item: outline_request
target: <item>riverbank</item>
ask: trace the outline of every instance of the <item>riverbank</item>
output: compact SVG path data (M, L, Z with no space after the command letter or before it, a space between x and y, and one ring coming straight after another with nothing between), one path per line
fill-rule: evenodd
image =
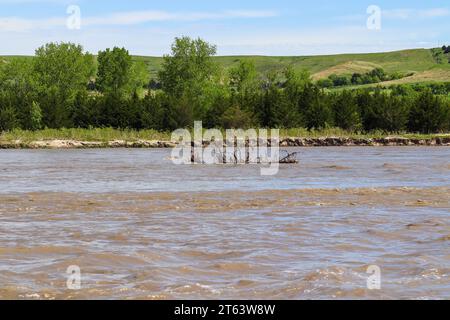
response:
M117 130L109 128L99 129L48 129L37 131L16 130L0 134L0 149L83 149L106 148L173 148L176 144L171 139L171 134L167 132L160 132L153 130L136 131L132 130ZM400 134L390 135L378 132L363 134L344 131L339 129L315 130L299 129L280 129L280 147L315 147L338 146L450 146L450 134L437 134L433 135L419 134Z
M390 137L380 138L351 138L327 137L325 138L286 138L281 140L280 147L332 147L340 146L344 147L361 146L433 146L450 146L450 137L442 137L421 139L417 138ZM85 149L108 148L172 148L176 146L176 143L170 141L148 140L124 141L126 140L100 141L57 140L46 140L26 142L18 140L14 141L0 141L0 149Z

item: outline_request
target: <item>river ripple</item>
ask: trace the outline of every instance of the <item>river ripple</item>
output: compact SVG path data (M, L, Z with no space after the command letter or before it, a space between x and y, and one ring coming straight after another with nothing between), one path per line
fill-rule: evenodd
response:
M450 148L325 148L300 150L300 165L283 166L276 177L261 177L256 166L173 166L168 159L171 150L124 150L0 151L0 298L47 299L93 298L122 299L269 299L380 298L423 299L449 299L450 292ZM81 266L83 287L78 292L66 289L66 268L71 265ZM371 264L381 267L381 290L367 290L367 270Z

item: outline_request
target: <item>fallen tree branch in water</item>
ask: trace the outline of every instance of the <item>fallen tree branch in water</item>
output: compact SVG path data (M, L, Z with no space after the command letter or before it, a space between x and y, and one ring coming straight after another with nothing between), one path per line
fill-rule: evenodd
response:
M251 161L250 157L250 153L246 150L245 161L240 162L240 159L242 159L240 152L240 150L236 150L235 149L229 160L225 153L220 152L216 155L217 159L216 165L217 164L262 164L263 162L259 156L255 161ZM282 151L287 154L280 158L278 162L280 164L299 164L297 157L298 152L288 152L286 149ZM194 148L192 148L191 153L191 163L200 163L196 161L195 152ZM200 164L206 164L203 160Z
M282 164L297 164L298 162L297 158L296 157L298 153L298 152L289 153L288 151L284 150L287 154L288 155L283 158L281 158L279 163Z

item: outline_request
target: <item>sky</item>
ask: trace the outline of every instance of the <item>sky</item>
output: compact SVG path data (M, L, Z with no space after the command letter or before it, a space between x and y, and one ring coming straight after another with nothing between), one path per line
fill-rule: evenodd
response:
M181 36L200 37L217 46L219 55L261 55L284 56L377 52L414 48L429 48L450 44L450 1L432 0L370 0L349 0L343 1L327 0L240 0L189 0L130 0L124 1L102 0L0 0L0 55L32 55L36 48L48 42L74 42L83 45L88 52L95 53L109 47L119 46L127 48L134 55L160 56L169 52L174 38Z

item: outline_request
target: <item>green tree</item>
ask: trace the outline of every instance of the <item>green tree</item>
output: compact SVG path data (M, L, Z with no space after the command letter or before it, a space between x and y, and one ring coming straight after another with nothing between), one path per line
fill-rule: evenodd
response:
M111 51L109 48L103 51L99 51L97 61L98 59L98 67L96 84L100 91L107 93L123 93L123 91L130 88L130 82L132 78L133 66L132 58L127 50L123 48L114 47ZM138 66L134 72L140 72Z
M36 56L33 61L33 68L39 94L39 104L42 109L43 119L43 125L53 128L68 127L73 126L70 117L70 106L78 91L85 91L90 78L93 74L95 70L94 57L88 53L84 53L82 46L69 43L49 43L36 50Z
M216 46L210 44L199 38L194 40L188 37L176 38L171 49L172 51L170 55L165 55L161 71L159 72L159 76L163 90L167 93L175 97L181 97L187 91L191 90L193 84L197 88L211 81L213 74L217 72L217 66L210 57L216 55Z
M16 112L13 107L9 106L1 108L0 109L0 131L9 131L14 129L18 127L18 122L16 114Z
M261 124L266 127L286 128L299 126L300 122L300 117L297 110L297 103L301 86L300 82L296 83L298 79L294 79L295 75L290 73L289 84L284 83L285 89L280 88L276 73L269 73L267 76L266 82L264 86L265 93L263 99L262 108L260 112Z
M142 102L143 104L142 119L143 127L149 129L162 130L166 129L165 126L165 117L166 115L164 107L164 100L165 98L163 93L152 94L146 95Z
M7 105L14 106L16 118L20 127L29 128L29 112L32 101L37 100L37 92L33 77L33 68L32 59L26 58L9 58L8 60L0 64L0 89L2 98L0 99L4 101L3 105Z
M143 97L145 94L145 88L143 87L148 87L150 80L150 76L147 65L142 61L137 61L132 64L130 72L130 79L128 84L127 93L132 94L137 93L139 97Z
M239 60L239 64L233 67L229 71L229 87L231 94L231 104L243 111L245 111L251 118L255 118L253 115L262 112L258 109L260 100L260 85L255 65L253 61L249 59Z
M30 108L29 115L29 122L28 129L33 130L38 130L42 128L42 111L38 102L33 101Z
M179 99L180 107L185 115L191 114L194 119L200 119L205 115L211 106L215 98L217 92L216 87L220 85L220 74L218 66L212 59L216 52L216 47L200 39L192 39L188 37L176 38L172 48L171 54L164 56L161 70L159 73L159 77L163 91L173 99ZM177 103L175 100L171 103Z
M299 72L297 72L290 66L283 71L283 75L286 79L283 86L286 97L291 101L297 105L299 99L301 95L301 93L308 85L312 84L311 74L306 70L302 70Z
M308 129L321 129L332 126L333 122L333 116L332 109L330 105L330 98L323 92L318 90L314 87L310 87L309 91L313 88L309 98L311 99L306 106L305 113L305 117L306 125Z
M351 81L349 77L343 75L339 75L333 74L329 76L329 78L332 82L333 80L333 85L336 87L342 86L346 86L351 84Z
M430 89L427 89L420 94L414 102L410 111L409 124L409 130L414 132L433 133L445 130L448 124L449 112L450 112L448 104L443 101L440 97L434 95Z
M344 90L344 91L334 96L333 103L334 120L335 120L334 124L339 127L346 130L352 130L354 131L360 129L362 125L359 113L358 106L355 99L353 95L350 91Z
M234 128L235 129L246 129L251 127L255 124L253 120L253 115L249 111L243 110L237 105L233 105L233 106L227 109L221 117L220 122L222 128L230 129Z
M28 92L34 89L33 76L33 60L25 58L11 58L6 61L0 64L0 88L14 90L16 93L26 91Z
M63 97L73 97L78 90L85 90L90 78L94 74L95 70L94 57L88 53L84 53L82 46L69 43L49 43L36 50L34 62L34 74L39 85L44 91L52 87L58 88L57 89Z
M380 122L382 123L381 129L390 132L399 132L405 130L408 122L409 113L410 105L410 99L406 97L401 97L390 95L383 105L382 110Z
M240 60L238 65L234 67L229 70L229 83L231 91L235 95L239 95L240 97L244 97L256 91L258 86L257 72L255 65L253 61L248 59Z
M317 81L317 85L321 88L332 88L334 85L333 81L331 79L327 78L325 79L321 79Z
M73 125L77 128L88 128L91 126L97 125L96 120L96 116L97 106L95 103L96 101L92 99L89 99L88 93L85 91L81 91L77 93L77 94L71 106L71 114L70 116L72 120Z

